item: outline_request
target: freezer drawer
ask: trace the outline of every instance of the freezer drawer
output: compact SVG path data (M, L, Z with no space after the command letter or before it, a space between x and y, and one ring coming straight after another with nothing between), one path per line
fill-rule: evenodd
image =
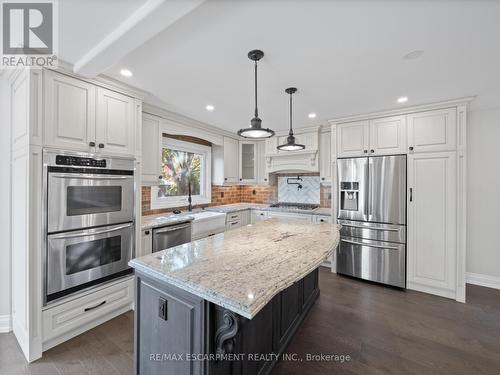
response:
M405 267L406 259L406 249L404 244L381 242L349 237L341 237L340 243L337 249L337 273L399 287L406 288L406 271Z
M340 231L341 237L348 237L368 239L378 241L406 243L406 227L403 225L395 225L353 221L345 220L338 220L338 223L342 226Z

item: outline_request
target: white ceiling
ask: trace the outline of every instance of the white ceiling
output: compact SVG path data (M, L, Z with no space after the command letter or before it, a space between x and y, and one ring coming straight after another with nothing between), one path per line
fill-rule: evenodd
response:
M294 123L297 127L325 123L327 119L399 107L395 100L400 96L408 96L410 105L473 95L478 96L473 106L477 108L498 105L500 101L500 3L492 1L337 1L316 0L300 1L268 0L250 1L208 0L127 55L103 73L150 92L170 109L204 122L232 131L248 126L253 113L253 68L246 52L257 47L266 53L259 70L259 108L264 127L286 129L288 122L286 87L296 86ZM63 0L61 57L73 64L115 25L140 5L140 1L77 1ZM417 49L425 50L423 56L415 60L403 60L403 55ZM96 8L91 28L82 18L91 13L92 6ZM129 79L122 78L118 72L125 67L135 74ZM312 121L306 117L309 112L316 112L318 117ZM216 110L210 113L205 110L206 104L213 104ZM100 8L109 8L104 17Z

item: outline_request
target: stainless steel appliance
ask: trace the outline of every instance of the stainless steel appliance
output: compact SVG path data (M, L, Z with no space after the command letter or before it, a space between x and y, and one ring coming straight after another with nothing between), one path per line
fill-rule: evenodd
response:
M340 243L336 253L337 259L337 273L351 276L404 288L406 283L406 155L370 157L342 159L338 159L338 221L342 226Z
M191 223L192 217L189 220L183 223L178 223L153 229L153 247L152 251L155 252L159 251L186 243L191 242L191 236L192 228Z
M134 209L135 203L134 160L90 154L44 150L44 202L45 249L44 253L45 267L45 303L110 279L133 272L128 266L128 261L134 257L135 251Z

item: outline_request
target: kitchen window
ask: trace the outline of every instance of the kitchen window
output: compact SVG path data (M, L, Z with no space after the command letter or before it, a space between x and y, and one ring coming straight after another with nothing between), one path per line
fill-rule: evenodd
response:
M161 158L161 178L158 185L151 188L151 209L181 207L188 205L188 199L189 189L191 189L192 205L211 203L211 148L207 146L165 137L163 136Z

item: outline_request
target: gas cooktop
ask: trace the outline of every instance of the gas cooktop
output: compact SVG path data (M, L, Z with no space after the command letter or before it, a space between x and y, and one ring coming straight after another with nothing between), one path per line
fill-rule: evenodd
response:
M313 210L319 207L319 205L315 204L297 203L279 202L277 203L271 204L270 207L277 208L282 208L298 210Z

